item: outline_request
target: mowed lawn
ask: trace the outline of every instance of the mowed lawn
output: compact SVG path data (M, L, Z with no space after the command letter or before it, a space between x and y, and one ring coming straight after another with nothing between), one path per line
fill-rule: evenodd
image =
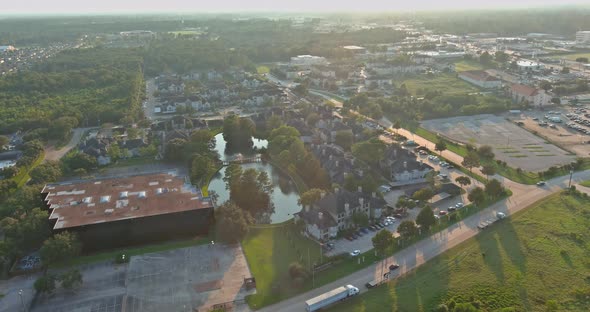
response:
M590 53L577 53L573 54L559 55L552 56L552 58L557 59L565 59L569 60L574 61L578 58L588 58L590 61Z
M462 60L460 61L455 63L455 71L457 72L466 71L477 70L481 70L485 69L482 65L481 63L475 61L469 60Z
M590 200L563 194L555 194L513 217L495 224L475 237L429 262L407 276L374 289L346 303L335 306L329 311L431 311L441 303L452 300L458 303L479 301L481 311L499 311L505 308L515 308L506 311L590 311L590 271L589 248Z
M315 242L297 234L292 221L282 225L257 227L251 228L249 234L241 243L252 274L256 278L257 288L257 294L248 297L247 300L250 306L255 309L291 297L312 285L305 285L297 287L293 284L288 272L289 265L294 262L299 262L308 269L308 258L312 264L320 261L320 246Z
M444 94L462 94L475 92L479 92L479 89L460 79L454 74L443 74L430 77L423 75L395 83L398 85L405 84L409 92L414 95L417 95L417 91L421 89L427 90L440 91Z

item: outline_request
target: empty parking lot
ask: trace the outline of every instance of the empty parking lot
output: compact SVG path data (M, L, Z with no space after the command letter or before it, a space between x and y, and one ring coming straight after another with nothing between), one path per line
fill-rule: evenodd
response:
M39 298L32 306L31 311L48 312L76 311L93 312L186 311L206 311L217 304L235 301L243 302L243 298L252 292L243 287L244 277L252 277L240 246L213 245L209 244L132 257L129 265L116 265L104 262L79 268L83 276L83 286L75 292L66 292L60 289L50 297Z
M466 116L423 121L422 126L431 132L438 133L453 140L463 143L470 143L478 145L489 145L493 147L496 158L505 161L509 166L529 171L543 171L552 166L567 164L575 161L575 156L562 149L527 131L499 116L486 114L484 115Z

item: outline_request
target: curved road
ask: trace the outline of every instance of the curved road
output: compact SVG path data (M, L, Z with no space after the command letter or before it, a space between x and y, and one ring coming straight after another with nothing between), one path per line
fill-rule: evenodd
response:
M67 145L58 150L56 150L54 146L50 146L45 149L45 161L57 161L73 148L78 145L83 135L87 130L92 129L92 127L88 128L77 128L72 130L73 133L71 138Z
M361 293L367 291L363 284L374 279L382 279L382 269L388 267L392 263L397 263L401 266L392 277L397 277L415 269L429 260L441 254L451 248L478 234L479 230L477 226L483 221L495 217L497 212L502 212L511 215L530 206L540 200L567 187L569 182L569 176L563 176L547 181L546 185L542 187L517 183L498 175L493 176L500 181L514 193L511 197L498 202L487 208L467 218L404 249L385 259L384 263L380 262L358 271L331 283L262 309L259 311L285 311L290 312L305 311L305 301L342 285L351 284L361 288ZM427 140L404 129L399 129L398 133L412 138L418 144L434 150L434 143ZM442 152L442 156L460 165L464 157L447 150ZM590 170L574 173L571 182L578 182L590 179ZM391 130L391 122L385 119L377 123ZM484 176L479 169L474 169L473 173Z

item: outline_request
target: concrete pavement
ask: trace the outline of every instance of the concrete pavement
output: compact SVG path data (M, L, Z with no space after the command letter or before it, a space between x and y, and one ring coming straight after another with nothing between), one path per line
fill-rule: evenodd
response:
M83 134L88 130L92 129L92 126L87 128L77 128L72 130L73 133L71 138L67 145L58 150L56 150L54 146L51 146L45 149L45 161L57 161L73 148L78 145L78 144L82 138Z

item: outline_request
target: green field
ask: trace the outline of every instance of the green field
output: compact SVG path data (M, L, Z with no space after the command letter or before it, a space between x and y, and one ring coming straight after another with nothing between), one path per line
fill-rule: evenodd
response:
M580 183L579 184L586 187L590 187L590 180L586 180L588 181L584 181Z
M460 310L465 311L499 311L505 308L515 308L506 311L588 311L590 307L590 262L588 258L588 242L590 238L587 228L590 221L590 200L563 194L556 194L536 204L527 210L492 226L475 237L432 260L406 276L374 289L344 304L333 307L330 311L432 311L439 304L453 299L457 303L477 302L482 310Z
M44 153L41 153L30 166L24 167L19 169L18 173L13 177L11 179L15 182L17 183L18 187L19 188L26 184L30 179L31 179L29 174L32 170L43 162L44 158Z
M320 246L313 241L303 237L297 233L293 224L289 222L281 225L251 228L249 233L242 243L243 249L253 276L256 278L257 288L257 294L248 297L247 301L252 308L257 308L283 300L296 294L307 288L307 284L300 287L294 286L288 273L288 267L293 262L300 262L304 267L308 268L309 263L320 262Z
M444 94L463 94L475 92L479 92L478 88L456 77L455 74L443 74L432 77L428 77L424 75L396 82L398 85L403 83L411 94L416 95L419 89L432 90L440 91Z
M266 74L270 72L270 71L269 67L262 65L257 67L257 73L260 74Z
M462 61L456 62L455 65L455 71L457 72L475 70L480 70L484 69L484 68L481 63L475 61L463 60Z
M557 59L565 59L569 60L574 61L578 58L583 57L588 58L590 61L590 53L574 53L576 54L557 55L552 56L552 58Z

